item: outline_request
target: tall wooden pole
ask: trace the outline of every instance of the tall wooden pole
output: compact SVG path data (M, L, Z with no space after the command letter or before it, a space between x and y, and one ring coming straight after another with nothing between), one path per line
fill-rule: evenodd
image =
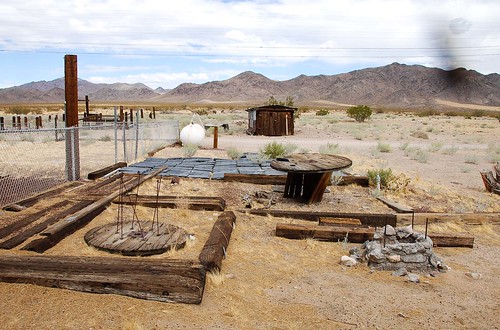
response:
M65 55L65 96L66 106L65 113L66 127L69 128L78 126L78 86L77 63L77 55ZM74 181L79 180L80 176L79 142L79 133L77 128L67 131L66 138L66 169L68 181Z

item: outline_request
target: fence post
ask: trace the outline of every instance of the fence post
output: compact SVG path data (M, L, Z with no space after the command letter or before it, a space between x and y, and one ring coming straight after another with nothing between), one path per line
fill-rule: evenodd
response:
M77 55L65 55L64 59L65 79L65 102L66 106L65 110L66 118L66 128L72 128L66 131L66 163L67 177L68 181L77 181L80 177L79 141L78 120L78 85L77 62Z
M135 162L138 158L138 154L139 140L139 114L140 113L136 112L136 128L135 133L136 131L135 142ZM131 114L131 118L132 120L132 116ZM132 115L132 112L131 113Z
M29 127L28 122L28 118L26 116L23 118L24 122L24 126L27 130Z
M142 120L144 118L143 109L142 107L140 110L140 116Z
M18 129L22 129L21 122L21 116L17 116L17 127Z
M115 161L115 165L118 161L118 157L117 140L117 108L118 107L114 106L114 149Z
M132 125L134 121L133 118L133 109L130 109L130 122Z
M153 107L153 119L156 119L155 107Z
M58 122L58 115L56 114L54 118L54 122L55 134L55 140L57 143L58 139L58 132L57 128Z

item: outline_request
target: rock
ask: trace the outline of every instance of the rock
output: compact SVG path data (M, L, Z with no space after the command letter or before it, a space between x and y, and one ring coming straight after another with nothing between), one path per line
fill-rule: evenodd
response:
M420 279L418 275L417 274L409 273L407 275L407 279L409 282L416 283L420 283Z
M348 256L342 256L340 262L342 265L350 267L353 266L355 266L357 263L356 259L353 258Z
M352 247L349 251L349 253L351 257L355 256L355 259L360 259L362 255L362 253L358 247Z
M442 261L439 257L434 254L432 254L429 258L429 263L435 268L440 268L442 265Z
M381 263L386 261L386 258L384 254L383 256L381 249L379 248L374 248L367 256L367 257L370 262Z
M471 278L476 280L482 278L482 274L481 273L473 272L468 272L466 273L465 274L465 275Z
M396 233L397 237L400 238L406 238L410 237L413 232L411 225L408 225L408 226L397 228Z
M401 268L400 268L392 272L392 276L404 276L408 274L407 270L405 270L407 269L403 267Z
M412 254L410 255L405 255L401 256L401 261L408 263L422 263L426 262L427 258L422 254Z
M387 258L388 261L392 263L396 263L401 261L401 256L396 254L392 254L394 255L389 255Z
M386 236L392 236L396 235L396 230L390 225L386 225L385 228L382 228L382 233L385 233Z
M179 184L180 182L180 177L176 176L174 176L173 178L172 176L171 183L172 184Z

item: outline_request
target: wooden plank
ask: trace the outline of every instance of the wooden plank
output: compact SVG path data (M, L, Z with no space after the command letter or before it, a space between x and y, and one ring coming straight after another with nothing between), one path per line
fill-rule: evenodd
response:
M342 180L340 181L339 185L348 185L355 184L364 187L368 187L369 185L369 181L368 177L364 176L350 175L345 175L347 176L342 176Z
M73 215L62 220L53 225L43 232L42 235L46 235L47 237L35 240L26 245L22 249L41 253L54 246L61 240L84 226L105 209L111 202L114 199L122 193L126 193L137 186L161 173L165 168L163 167L156 170L150 174L142 178L122 191L116 191L108 196L102 198L79 211Z
M237 182L257 184L268 185L272 185L274 184L279 185L283 185L286 183L287 175L272 175L250 174L237 174L225 173L224 176L223 181L230 182Z
M64 200L50 206L48 206L44 209L30 215L28 215L0 229L0 239L8 236L15 232L20 230L25 227L36 221L47 214L55 209L58 209L67 205L70 204L70 201Z
M332 226L306 225L292 224L278 223L276 226L276 236L292 239L299 239L312 238L325 241L333 241L335 242L344 240L347 235L347 240L352 243L362 243L368 240L373 240L374 228L360 228L340 227Z
M72 182L63 184L49 190L40 193L32 197L13 203L17 206L13 210L9 209L10 205L6 206L2 209L10 211L20 211L19 206L26 208L30 207L36 204L39 200L44 199L44 200L61 194L65 191L69 190L73 188L83 186L84 184L80 182Z
M37 234L45 229L49 226L65 217L78 211L92 203L92 201L81 201L67 209L55 214L44 221L36 224L9 239L4 242L0 243L0 249L10 249L22 243L30 237Z
M201 303L205 284L205 271L202 265L196 262L183 260L150 260L142 258L83 257L61 256L41 256L0 256L0 280L4 282L17 283L27 283L50 287L54 287L86 292L105 294L116 294L156 301L175 303L197 304Z
M360 220L362 224L374 227L381 227L387 225L396 226L396 214L384 214L362 213L348 213L326 212L295 211L285 210L267 210L263 209L249 210L243 209L238 211L242 213L247 213L260 216L266 216L281 217L313 221L319 221L320 217L354 218Z
M102 177L111 172L117 169L128 166L126 162L119 162L101 169L93 172L88 173L88 179L91 180L95 180Z
M224 199L220 197L204 196L159 196L157 201L157 197L152 195L141 195L137 196L137 202L134 196L128 195L130 198L125 198L120 202L117 198L112 202L118 204L131 205L135 204L147 207L174 208L182 207L193 210L223 211L226 207L226 203Z
M414 211L413 209L409 207L396 202L389 199L383 196L378 196L377 199L378 200L382 202L389 207L394 210L398 213L411 213Z
M429 233L429 236L432 240L434 246L441 247L464 247L473 248L474 242L474 236L469 234L463 233L452 233L454 234L446 233Z
M450 213L414 213L414 223L419 225L425 224L427 218L430 222L449 221L456 221L469 222L482 223L486 222L495 223L500 223L500 213L458 213L454 214ZM398 223L403 223L407 224L411 223L413 214L397 214Z
M225 256L225 252L229 244L230 239L234 223L235 223L236 219L234 212L230 211L226 211L221 214L216 222L215 222L210 234L199 256L199 260L206 270L210 271L213 270L221 270L222 260Z
M351 218L342 218L324 217L320 217L319 220L319 224L320 226L324 226L329 225L327 226L347 227L359 227L363 226L360 220L359 219Z
M346 157L328 154L308 153L293 154L287 158L279 158L271 162L270 166L275 169L286 172L301 173L313 173L330 172L334 170L340 170L348 167L352 165L352 161Z

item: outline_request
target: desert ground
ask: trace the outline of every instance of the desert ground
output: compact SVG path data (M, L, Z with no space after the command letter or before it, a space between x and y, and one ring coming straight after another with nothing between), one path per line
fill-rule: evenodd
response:
M0 315L4 329L347 329L498 329L500 322L500 219L487 221L443 221L430 223L429 232L463 232L475 235L475 248L437 248L433 249L451 269L434 277L420 273L420 283L411 283L404 277L393 276L387 271L372 271L363 263L350 268L339 264L340 257L357 243L323 242L311 239L293 240L275 237L274 229L278 222L302 222L292 219L254 216L245 212L243 197L262 190L271 193L277 203L271 209L381 213L393 211L373 198L373 189L354 186L330 186L321 203L307 205L285 198L271 186L197 179L182 179L176 186L164 180L161 192L170 195L220 196L226 200L228 210L236 211L236 224L221 271L208 276L202 303L198 305L169 304L115 295L101 295L23 284L0 283ZM349 172L364 175L368 169L389 168L405 182L404 189L383 192L387 197L422 212L468 213L500 213L500 196L485 192L479 171L488 170L500 159L500 123L496 118L435 115L426 116L404 113L375 113L366 123L356 123L342 111L331 111L327 116L319 116L312 112L302 113L295 123L295 135L285 137L246 136L246 113L242 111L218 111L201 119L230 123L229 132L220 131L218 149L213 149L210 132L194 156L227 158L229 150L256 153L272 140L287 145L296 152L328 152L346 156L354 160ZM164 209L159 212L162 220L182 227L195 236L184 248L148 258L160 259L169 258L196 259L219 212ZM98 251L86 245L82 237L93 227L114 221L117 210L113 204L88 225L47 251L46 255L109 256L106 252ZM184 149L178 146L161 149L153 157L183 157ZM162 118L189 121L189 112L164 113ZM156 183L148 182L139 188L143 194L154 194ZM139 218L149 218L153 210L139 207ZM1 255L32 253L13 249L0 251ZM418 222L416 228L424 231L423 222Z

